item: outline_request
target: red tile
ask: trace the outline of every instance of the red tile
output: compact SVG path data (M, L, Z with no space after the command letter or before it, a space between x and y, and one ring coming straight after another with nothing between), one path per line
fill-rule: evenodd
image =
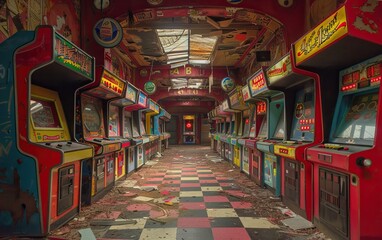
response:
M167 174L165 173L152 173L154 174L149 174L149 177L163 177Z
M212 228L212 231L214 239L225 240L251 240L251 239L247 232L245 228L240 228L233 227L229 228Z
M205 203L201 202L183 202L182 204L181 202L179 208L182 210L191 210L206 209Z
M197 176L197 172L182 172L182 174L180 175L185 176Z
M171 210L167 210L168 214L168 217L171 218L178 218L179 216L179 210L175 209L169 209Z
M216 180L210 179L212 180L204 180L202 179L198 181L201 183L218 183L218 181Z
M182 168L182 171L196 171L196 168Z
M181 182L180 187L200 187L201 186L200 183L182 183Z
M252 203L246 202L230 202L233 208L238 209L251 209L253 207Z
M180 175L166 175L165 178L168 179L179 178L182 176Z
M204 202L229 202L228 198L224 196L204 196Z
M189 217L187 218L178 218L177 227L180 228L209 228L211 227L210 223L210 219L207 217L202 218L194 217Z
M129 205L126 209L129 211L146 211L151 210L151 206L147 204L133 204Z

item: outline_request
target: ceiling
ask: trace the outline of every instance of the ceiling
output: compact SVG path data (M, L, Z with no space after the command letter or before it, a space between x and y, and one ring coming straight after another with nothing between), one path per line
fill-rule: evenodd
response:
M275 37L283 38L283 25L269 16L248 9L229 7L205 7L201 8L179 7L172 8L151 8L128 13L118 18L124 32L124 37L118 49L130 64L135 68L147 67L152 70L161 67L174 68L186 65L195 67L221 69L229 75L229 70L240 69L251 66L256 64L256 51L267 50L267 46ZM167 77L163 78L159 77L155 80L160 82L157 86L172 89L190 88L195 89L207 89L211 81L205 77L183 77L175 78ZM220 86L220 79L212 79L212 85Z

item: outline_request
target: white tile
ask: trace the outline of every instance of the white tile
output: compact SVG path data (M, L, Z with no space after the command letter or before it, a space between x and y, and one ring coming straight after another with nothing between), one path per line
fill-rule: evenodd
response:
M181 177L181 180L184 180L182 181L187 180L185 181L190 180L199 180L199 177Z
M116 221L134 220L137 222L134 224L133 224L115 225L110 227L109 230L115 230L132 229L143 229L146 223L147 219L140 218L137 218L133 219L116 219Z
M151 240L158 239L175 240L176 238L177 232L177 228L145 228L147 229L143 229L142 234L141 232L140 240Z
M181 170L167 170L167 173L180 173L183 171Z
M242 223L245 228L263 228L267 229L272 228L279 228L279 226L272 223L265 218L244 217L240 217L240 219Z
M226 208L228 209L207 209L206 208L208 217L238 217L238 216L235 210L230 208Z
M208 173L206 172L211 173L213 172L210 170L197 170L198 173Z
M179 197L203 197L203 192L201 191L182 191L179 193Z
M222 187L218 186L209 186L207 187L201 187L201 190L204 191L223 191Z

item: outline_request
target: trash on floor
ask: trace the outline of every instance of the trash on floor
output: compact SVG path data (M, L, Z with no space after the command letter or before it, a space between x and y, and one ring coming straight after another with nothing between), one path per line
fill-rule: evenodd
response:
M297 215L291 210L287 208L277 207L275 208L279 209L282 213L282 214L286 215L290 217L296 217Z
M136 224L137 222L136 220L128 219L118 219L118 221L113 219L95 219L91 221L90 220L90 225L93 226L108 226L121 225L132 224Z
M314 225L309 221L298 215L295 215L297 216L287 219L280 221L285 225L289 227L294 230L299 230L303 229L314 228Z
M87 229L80 229L79 232L81 236L81 240L96 240L96 238L94 234L90 228L85 228Z
M137 183L137 181L135 180L126 180L119 183L117 187L134 187Z
M140 196L139 196L134 198L131 200L137 201L141 201L146 202L151 201L154 199L150 197Z

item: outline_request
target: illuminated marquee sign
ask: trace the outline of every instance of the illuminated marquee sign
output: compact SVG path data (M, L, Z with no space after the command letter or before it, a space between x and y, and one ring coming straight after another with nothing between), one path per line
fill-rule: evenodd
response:
M153 111L155 111L155 104L150 98L149 103L149 109Z
M229 96L229 99L232 107L233 106L239 104L239 92L237 92L235 91L234 93Z
M252 97L267 89L266 78L265 80L264 72L262 71L260 71L251 78L249 80L248 84L249 84L252 96Z
M347 34L348 30L348 26L347 26L345 6L344 6L333 14L312 30L302 38L297 41L294 46L294 51L296 62L296 66L302 62L319 51L323 49L346 34Z
M222 110L225 111L229 109L229 107L228 100L224 100L222 104Z
M283 58L277 63L266 71L268 80L269 80L270 85L280 79L290 74L292 70L291 69L291 63L290 56L289 54Z
M56 33L55 36L55 44L54 48L55 52L55 60L61 64L78 73L86 77L90 78L94 78L94 68L93 70L94 62L94 58L91 57L83 51L60 35Z
M102 86L106 88L119 95L121 95L124 89L125 85L125 83L121 80L119 79L115 76L108 72L104 70L103 73L101 80L101 86Z

